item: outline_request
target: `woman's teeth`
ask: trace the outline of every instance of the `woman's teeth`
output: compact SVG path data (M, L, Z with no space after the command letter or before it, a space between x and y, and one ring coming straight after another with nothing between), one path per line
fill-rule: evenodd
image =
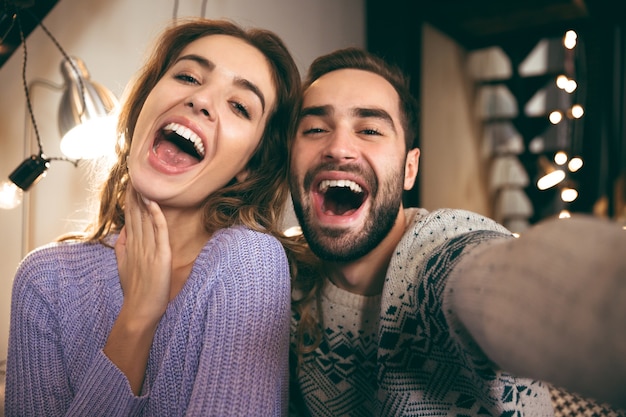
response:
M205 150L204 146L200 137L190 129L177 123L170 123L165 126L163 130L166 131L174 132L181 137L189 141L193 144L194 148L201 157L205 157Z

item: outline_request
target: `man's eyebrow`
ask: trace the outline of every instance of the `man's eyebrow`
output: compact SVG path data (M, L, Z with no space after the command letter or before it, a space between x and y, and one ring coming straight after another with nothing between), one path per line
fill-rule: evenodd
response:
M265 111L265 99L264 95L260 89L255 84L248 80L244 78L239 77L235 77L234 84L240 87L248 90L255 94L259 99L261 103L263 114ZM180 57L174 62L177 63L184 60L189 60L198 63L202 67L208 70L213 70L216 66L214 62L204 57L194 54L189 54Z
M391 127L394 132L396 132L395 125L392 118L388 112L382 109L378 108L355 108L352 112L355 117L362 118L375 118L380 119L385 122Z
M332 114L333 111L331 105L323 105L321 106L316 106L304 107L300 112L299 117L302 118L308 116L326 116Z

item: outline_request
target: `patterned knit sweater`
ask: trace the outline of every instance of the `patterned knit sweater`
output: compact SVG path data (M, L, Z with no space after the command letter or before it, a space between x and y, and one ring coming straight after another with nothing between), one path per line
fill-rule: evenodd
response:
M314 352L305 356L294 385L290 410L291 414L321 416L553 416L549 392L542 383L527 379L518 378L498 370L474 343L453 312L446 306L447 282L450 271L464 255L464 249L490 240L511 238L511 233L491 220L473 213L459 210L440 210L429 213L421 209L407 209L409 225L391 260L382 294L378 296L362 296L342 290L327 281L322 291L323 327L324 340ZM294 314L292 321L292 335L299 318Z
M218 231L202 250L183 289L170 303L158 326L152 345L141 396L134 396L127 379L104 354L102 349L121 307L123 299L114 250L101 244L81 243L54 243L33 251L19 266L13 287L6 387L6 416L169 416L276 416L285 414L288 394L288 348L290 279L287 260L281 244L271 236L239 227Z

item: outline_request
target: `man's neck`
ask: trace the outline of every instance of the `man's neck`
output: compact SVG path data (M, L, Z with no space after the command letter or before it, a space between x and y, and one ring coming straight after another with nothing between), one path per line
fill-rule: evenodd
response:
M382 293L383 286L388 266L391 258L399 241L401 240L406 228L406 220L404 211L401 207L393 227L383 241L366 255L352 262L346 263L329 263L331 279L336 286L350 292L363 295L376 295Z

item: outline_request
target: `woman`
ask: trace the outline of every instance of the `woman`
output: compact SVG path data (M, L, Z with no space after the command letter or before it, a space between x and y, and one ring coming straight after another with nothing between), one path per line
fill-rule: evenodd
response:
M13 289L7 372L6 416L77 415L88 416L279 415L286 411L290 285L288 262L280 242L270 235L280 236L281 213L288 194L286 182L287 141L293 130L293 110L298 108L300 80L296 65L280 38L265 30L245 30L229 22L195 19L167 29L128 94L120 113L118 158L102 190L99 216L87 235L51 244L32 252L19 266Z

